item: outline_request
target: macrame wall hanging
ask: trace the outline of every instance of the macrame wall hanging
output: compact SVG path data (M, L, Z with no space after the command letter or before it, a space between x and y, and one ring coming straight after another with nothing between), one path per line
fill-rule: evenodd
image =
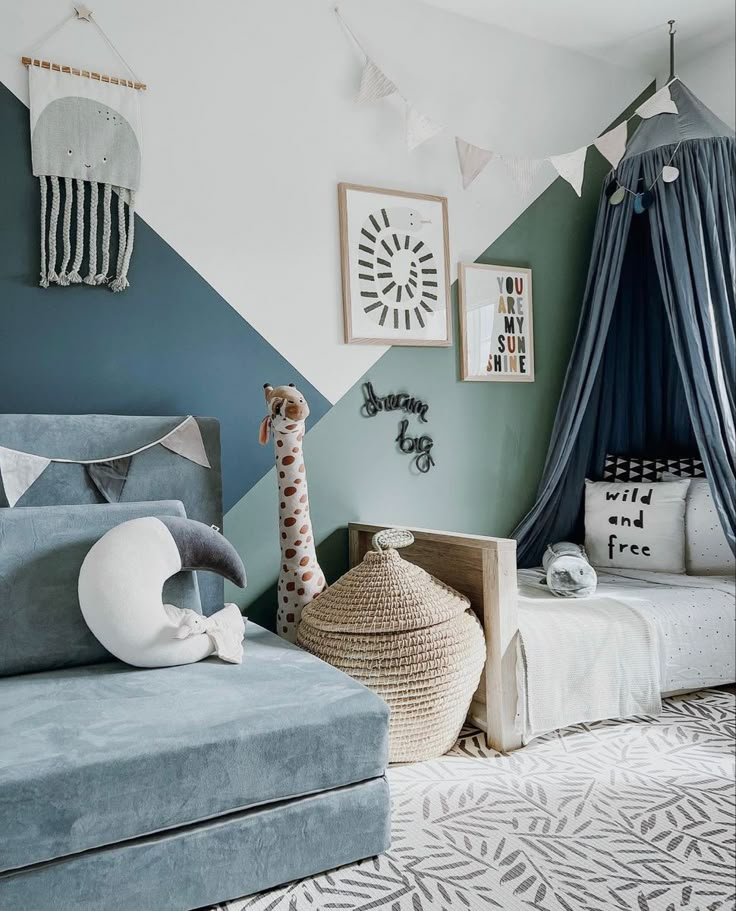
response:
M29 72L31 144L33 174L40 180L40 285L106 285L115 293L129 286L127 275L133 250L135 195L139 187L141 166L141 125L138 91L144 88L84 5L79 7L41 40L46 41L73 19L92 23L119 57L133 79L113 77L32 57L21 58Z

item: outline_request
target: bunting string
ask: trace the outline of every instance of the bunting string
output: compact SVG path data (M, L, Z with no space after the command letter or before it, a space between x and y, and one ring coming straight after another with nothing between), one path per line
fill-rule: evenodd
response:
M78 464L84 466L90 479L108 502L119 502L133 457L160 444L173 452L207 469L211 468L196 419L190 415L160 438L128 452L107 457L91 459L76 459L48 457L0 446L0 474L9 506L13 507L51 463Z
M498 159L506 166L520 191L528 194L539 170L546 163L550 163L559 176L569 183L577 195L581 197L584 172L588 149L593 146L607 159L613 169L617 168L624 155L628 138L628 123L635 117L645 119L664 114L677 114L678 110L668 87L679 77L675 76L660 89L635 109L633 114L590 143L575 150L538 159L530 159L502 154L471 143L455 135L456 152L464 190L468 188L493 159ZM399 96L405 107L405 126L407 147L410 153L426 142L444 132L445 128L420 110L402 94L397 86L370 57L336 6L335 12L341 24L364 58L364 65L356 101L362 104L376 102L393 95Z

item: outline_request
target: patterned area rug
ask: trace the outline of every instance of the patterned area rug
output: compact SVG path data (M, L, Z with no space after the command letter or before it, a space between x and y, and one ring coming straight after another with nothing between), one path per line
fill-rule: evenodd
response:
M612 911L630 909L637 911L733 911L736 905L734 842L734 694L714 690L666 700L663 716L572 727L541 738L508 757L487 749L477 731L466 731L452 752L439 760L391 768L389 774L393 803L393 845L388 854L223 906L221 911L470 911L498 908L508 911Z

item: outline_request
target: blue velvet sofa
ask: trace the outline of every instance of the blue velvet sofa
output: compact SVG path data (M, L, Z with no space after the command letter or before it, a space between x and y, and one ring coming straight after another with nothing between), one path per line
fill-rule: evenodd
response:
M388 786L384 775L388 751L388 708L379 698L348 677L254 624L247 624L244 662L240 667L211 659L184 667L141 670L116 662L90 635L69 592L86 551L106 528L139 514L186 514L181 500L117 503L0 507L0 909L72 911L191 911L262 890L385 851L390 839ZM197 573L171 579L170 599L196 608L202 601ZM54 490L56 499L72 499L71 479ZM0 446L8 444L0 415ZM170 495L162 473L161 495Z

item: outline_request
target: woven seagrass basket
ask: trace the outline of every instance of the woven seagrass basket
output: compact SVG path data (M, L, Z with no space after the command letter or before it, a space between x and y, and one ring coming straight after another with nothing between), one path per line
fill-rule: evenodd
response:
M434 758L447 752L455 743L482 673L486 651L482 628L467 599L420 568L402 559L395 547L412 543L410 532L388 530L373 537L374 550L367 553L363 561L316 598L303 612L296 639L300 646L352 676L380 695L390 706L390 762L406 762Z

